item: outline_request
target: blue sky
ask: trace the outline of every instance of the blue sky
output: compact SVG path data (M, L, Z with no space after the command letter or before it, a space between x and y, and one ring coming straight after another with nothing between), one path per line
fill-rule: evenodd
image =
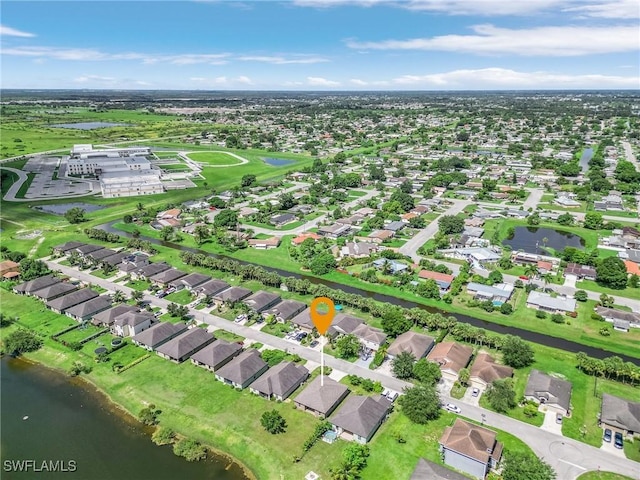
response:
M640 2L636 0L406 0L402 2L383 0L202 1L87 1L3 1L0 34L1 84L2 88L79 88L257 90L476 90L499 89L640 89Z

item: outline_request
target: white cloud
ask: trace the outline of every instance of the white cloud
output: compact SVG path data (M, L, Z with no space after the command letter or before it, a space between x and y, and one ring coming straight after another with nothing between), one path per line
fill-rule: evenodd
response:
M322 87L335 87L340 85L340 82L330 80L320 77L307 77L307 84L311 86Z
M542 71L524 72L501 68L485 68L483 69L464 69L441 73L422 75L405 75L392 79L392 84L405 88L417 89L421 88L458 89L471 89L475 90L490 89L536 89L540 88L563 89L577 89L592 88L596 89L619 88L637 88L640 84L640 76L628 77L594 74L587 74L575 75Z
M110 77L94 75L83 75L72 80L77 83L95 83L106 84L113 85L116 81L115 77Z
M21 31L4 25L0 25L0 36L11 36L29 38L37 36L32 33Z
M232 77L221 76L211 78L201 77L192 77L188 80L199 84L203 87L208 87L223 86L232 88L250 85L253 85L253 81L249 77L245 76Z
M350 82L355 85L361 86L365 86L369 83L360 79L350 79Z
M636 0L614 0L612 1L599 1L593 4L570 7L565 8L563 11L568 12L574 12L586 17L608 18L615 19L635 19L640 18L640 3Z
M562 27L539 27L528 29L515 29L499 28L489 24L472 26L475 35L446 35L429 38L419 38L404 40L389 40L374 42L360 42L352 40L347 41L347 46L354 49L391 50L418 50L445 51L486 55L553 56L575 56L640 50L637 26L589 27L566 26Z
M279 65L286 64L313 64L327 62L330 60L321 57L309 56L296 56L292 58L287 58L280 56L251 56L247 55L238 57L238 60L245 61L250 61L261 62Z
M237 82L241 84L252 85L253 83L251 79L249 77L245 76L239 76L236 80Z

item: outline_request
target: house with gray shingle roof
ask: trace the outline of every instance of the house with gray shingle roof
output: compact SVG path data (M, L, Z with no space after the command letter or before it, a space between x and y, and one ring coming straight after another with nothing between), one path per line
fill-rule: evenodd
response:
M162 357L168 359L176 363L180 363L186 360L192 355L215 340L215 337L204 329L195 327L184 332L158 347L155 351Z
M79 304L87 301L99 296L98 293L86 287L85 289L77 290L60 297L58 297L46 303L46 306L57 313L65 313L67 309Z
M239 389L243 389L247 387L268 369L268 365L261 357L259 352L255 349L248 349L243 352L221 368L216 373L216 379L226 384L231 385Z
M241 353L242 349L241 345L235 342L228 342L222 339L218 339L192 355L191 360L194 365L200 366L212 371L216 371L225 365L235 357Z
M213 296L214 301L217 303L225 303L223 302L234 303L240 301L245 298L252 294L252 291L246 288L242 287L236 287L234 286L218 293Z
M194 289L200 295L206 296L208 295L213 296L231 287L229 284L221 280L216 279L212 279Z
M307 308L307 306L305 303L293 300L283 300L270 309L263 312L264 315L269 315L273 314L279 322L285 322L289 320Z
M104 326L111 326L113 323L116 317L127 312L135 312L140 310L137 307L124 304L114 306L107 310L101 312L94 315L91 323L97 326L103 325Z
M576 300L565 296L560 296L554 297L547 293L535 291L531 291L527 299L527 307L548 312L557 313L574 312L576 309Z
M143 279L147 280L151 277L171 268L171 266L163 262L164 263L150 263L139 268L137 268L131 272L131 276L135 279Z
M311 319L310 314L311 310L307 308L291 319L291 323L297 328L307 333L311 333L314 327L313 323Z
M121 314L115 318L111 328L112 333L121 337L132 337L151 327L155 320L154 315L148 312L134 312L130 311Z
M86 302L73 306L66 311L66 315L80 322L89 320L95 315L110 308L112 304L111 299L107 296L99 296Z
M211 280L210 276L198 273L192 273L171 282L171 286L173 286L179 289L185 288L190 291L193 291L202 285Z
M71 292L78 290L78 287L70 283L66 282L59 282L50 285L42 289L32 292L31 295L40 299L46 302L50 301L68 294Z
M252 310L259 313L274 306L279 303L281 299L280 295L273 293L260 290L241 301L246 305Z
M53 252L58 255L65 254L70 251L76 249L85 245L85 243L81 242L74 241L70 241L63 244L58 245L53 247Z
M309 376L309 372L304 366L291 362L283 361L269 370L252 383L249 388L251 392L262 396L270 400L273 399L283 401L291 395Z
M610 428L615 432L619 432L630 437L640 437L640 402L634 402L611 395L603 392L601 405L600 424L605 428Z
M531 370L524 394L525 398L547 406L564 415L570 414L570 405L572 385L568 381L548 375L537 370Z
M29 295L38 290L40 290L54 284L62 282L59 278L53 275L45 275L34 279L17 285L13 287L14 293L20 294L24 294Z
M455 471L438 464L434 463L423 458L420 458L411 476L410 480L468 480L468 477L458 473Z
M142 332L136 335L132 339L133 343L150 351L154 351L160 346L186 331L188 326L181 322L175 324L168 322L161 322Z
M186 276L186 272L184 272L174 268L170 268L148 278L152 283L157 284L162 286L166 286L173 282Z
M336 432L343 439L364 444L371 440L372 437L387 417L392 405L391 401L381 395L373 396L357 396L353 395L346 399L338 410L329 421Z
M331 415L336 408L350 392L346 386L326 376L324 378L324 385L322 386L322 379L318 376L305 387L304 390L297 395L294 400L296 407L304 411L308 411L321 418L325 418Z

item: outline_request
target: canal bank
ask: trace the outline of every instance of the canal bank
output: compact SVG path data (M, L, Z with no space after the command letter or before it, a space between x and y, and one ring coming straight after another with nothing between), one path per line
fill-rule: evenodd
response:
M39 475L50 479L67 478L73 473L84 479L120 478L125 479L164 479L187 478L197 480L249 480L255 478L226 455L211 452L205 461L191 463L173 454L171 446L158 447L151 442L152 427L144 427L121 406L114 402L97 386L81 378L73 378L57 370L19 358L4 356L0 362L1 374L2 426L1 436L3 479L27 479ZM32 466L24 461L33 461Z
M453 316L460 322L495 333L516 335L528 341L574 353L583 352L591 357L602 359L616 355L625 361L640 365L640 359L620 353L575 342L567 339L480 319L462 313L446 311L438 308L426 306L416 302L351 286L296 272L292 272L247 261L212 253L199 249L140 235L139 239L148 241L156 245L181 251L207 255L212 257L226 259L245 265L254 265L276 273L283 277L292 277L306 280L315 284L321 284L333 289L338 289L350 294L354 294L373 299L379 302L391 304L410 309L419 308L429 312ZM113 228L115 221L95 227L132 239L132 234Z

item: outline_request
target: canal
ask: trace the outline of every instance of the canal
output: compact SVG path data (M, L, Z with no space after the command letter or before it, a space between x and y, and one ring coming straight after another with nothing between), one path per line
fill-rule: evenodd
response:
M602 359L614 355L618 356L624 360L640 366L640 359L594 347L581 344L566 339L526 330L510 326L505 326L462 314L448 312L432 307L428 307L418 303L383 294L377 293L311 276L283 270L208 252L198 249L160 240L142 235L139 238L161 246L194 253L209 255L218 258L225 258L245 265L249 264L259 266L266 270L275 272L284 277L293 277L307 280L316 284L322 284L330 288L342 290L347 293L360 295L364 297L372 298L377 301L396 305L406 308L418 307L433 313L438 313L454 316L458 321L496 333L516 335L528 341L574 353L583 352L589 356ZM113 233L130 238L132 234L113 228L115 221L95 227Z
M42 366L7 356L0 359L2 419L0 438L2 469L0 476L3 480L40 478L45 479L137 479L174 480L178 478L193 480L247 480L239 466L222 457L210 455L206 461L191 463L173 454L171 446L157 447L150 439L150 430L112 405L106 397L86 383ZM51 468L58 468L57 472L42 470L38 472L31 466L29 471L24 471L27 464L22 463L22 472L17 471L20 460L32 460L40 470L44 461Z

